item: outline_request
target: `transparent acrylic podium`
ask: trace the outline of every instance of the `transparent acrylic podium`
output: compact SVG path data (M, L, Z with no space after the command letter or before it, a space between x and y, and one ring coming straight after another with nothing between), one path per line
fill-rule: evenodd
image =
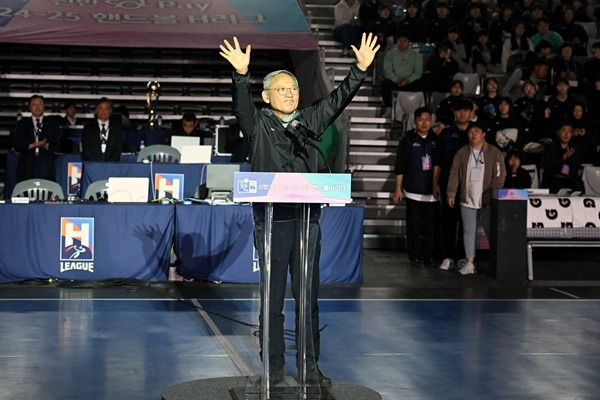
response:
M310 203L347 203L351 201L350 193L351 176L347 174L272 173L252 172L234 173L234 202L265 203L264 265L265 270L262 274L262 354L263 368L260 387L239 387L230 389L234 400L303 399L335 399L326 388L307 385L307 333L309 329L306 324L307 318L307 301L311 296L311 288L307 285L308 265L307 246L309 242ZM271 255L271 235L273 220L273 203L302 203L301 231L299 244L300 252L300 288L298 302L298 341L297 345L298 369L298 387L270 387L269 378L269 334Z

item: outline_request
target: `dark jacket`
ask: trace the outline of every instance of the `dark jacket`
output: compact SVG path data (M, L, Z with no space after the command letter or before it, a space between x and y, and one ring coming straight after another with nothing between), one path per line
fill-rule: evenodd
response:
M17 179L19 182L27 179L40 178L54 180L56 179L55 164L55 153L60 149L60 134L58 120L50 116L44 116L42 119L42 128L38 140L46 139L48 144L48 150L40 146L37 156L35 149L28 149L29 145L35 142L35 133L33 120L29 117L24 118L18 122L15 131L13 146L14 150L20 153L17 169Z
M82 134L82 161L109 161L118 162L121 155L123 144L123 135L121 127L111 120L108 129L108 133L105 153L103 156L101 149L101 143L102 143L98 121L94 120L93 122L90 122L85 125Z
M433 179L433 171L434 159L437 155L436 148L436 136L432 129L424 139L418 135L414 129L406 134L400 142L397 151L395 165L395 171L396 175L403 175L402 183L405 190L410 193L428 195L432 195ZM423 166L424 162L424 157L427 157L429 162L429 169L424 170Z

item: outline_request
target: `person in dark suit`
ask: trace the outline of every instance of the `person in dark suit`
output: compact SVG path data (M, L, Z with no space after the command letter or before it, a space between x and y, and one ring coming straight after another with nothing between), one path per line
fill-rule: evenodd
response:
M101 97L96 104L96 120L85 125L82 134L82 161L119 161L121 155L123 144L123 138L122 129L120 123L110 118L113 110L112 103L107 97Z
M17 169L17 181L20 182L29 179L39 178L52 180L56 180L55 163L55 153L59 150L60 144L60 134L58 122L56 118L49 117L44 115L45 110L44 99L41 95L32 95L29 101L29 110L31 113L31 118L24 118L17 123L13 143L13 149L20 154Z

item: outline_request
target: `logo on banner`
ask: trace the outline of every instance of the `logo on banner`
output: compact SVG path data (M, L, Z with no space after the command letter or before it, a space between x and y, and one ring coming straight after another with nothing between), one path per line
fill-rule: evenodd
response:
M243 193L257 193L257 181L255 180L250 180L246 178L238 181L238 192Z
M81 198L81 188L82 166L82 162L69 162L67 165L67 175L68 189L67 198L70 200L76 198Z
M254 246L253 247L252 266L252 273L260 271L259 258L258 252Z
M155 173L155 192L156 198L169 198L177 200L183 200L184 196L183 192L184 186L184 174L171 174Z
M62 217L60 231L60 273L73 270L86 271L92 273L94 272L94 218L74 217Z

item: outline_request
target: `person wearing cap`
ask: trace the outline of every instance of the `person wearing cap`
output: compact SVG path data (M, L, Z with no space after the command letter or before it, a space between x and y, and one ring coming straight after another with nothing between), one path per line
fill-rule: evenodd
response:
M402 31L411 32L411 38L413 42L420 43L426 43L430 41L430 29L431 29L429 21L422 17L420 12L421 4L420 2L414 0L407 2L405 17L398 22L398 31Z
M382 96L385 116L391 113L392 95L392 91L422 91L422 85L420 79L423 72L423 60L421 56L418 52L411 48L409 34L404 31L397 34L397 43L396 47L391 49L385 54L383 66L384 72L384 80L381 86Z
M507 152L505 159L505 163L506 175L503 187L506 188L527 189L531 187L532 183L532 178L529 172L522 167L523 153L517 149L512 149Z
M463 241L466 261L458 271L461 275L476 274L475 257L477 226L480 221L487 236L490 234L490 219L491 215L490 208L493 189L503 187L506 174L502 153L494 146L485 141L485 127L477 123L472 123L468 131L468 144L458 150L453 160L449 177L446 201L450 208L460 207L461 217L463 228Z
M460 225L460 214L458 208L450 208L446 202L448 181L453 160L457 151L468 142L467 133L471 123L470 119L473 108L473 102L466 98L458 98L452 104L454 115L454 121L451 126L441 131L437 140L437 150L438 154L435 158L434 173L434 192L440 193L441 203L440 229L441 233L441 248L440 255L443 260L439 268L445 270L453 268L454 263L461 255L462 237L456 235L457 229Z
M549 20L545 17L542 17L537 20L536 26L537 32L531 38L532 43L535 47L541 40L546 40L552 44L552 54L558 54L560 50L561 45L563 44L564 40L561 35L554 31L550 30Z
M545 146L543 157L543 166L542 183L541 187L549 189L550 193L556 193L561 189L570 189L574 191L582 190L583 186L579 173L581 166L581 150L572 144L571 140L573 136L573 128L571 122L564 120L559 125L557 131L557 138Z

